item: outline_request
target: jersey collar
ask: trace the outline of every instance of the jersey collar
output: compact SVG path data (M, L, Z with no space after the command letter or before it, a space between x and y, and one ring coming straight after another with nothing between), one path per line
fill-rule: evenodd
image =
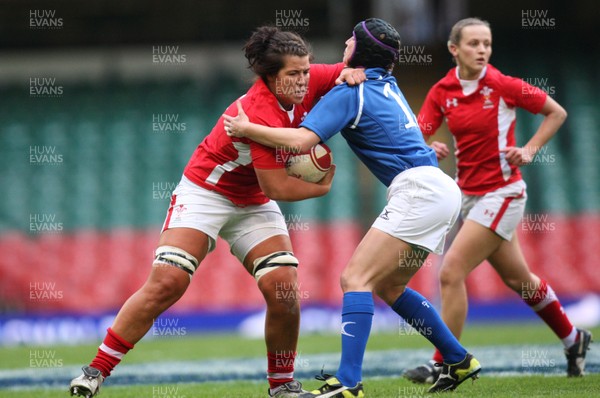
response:
M379 68L369 68L365 70L365 74L369 80L376 80L381 79L390 75L390 71L389 71L384 68L383 68L377 67Z
M477 81L481 80L484 76L485 77L487 71L488 65L486 65L482 70L480 73L479 77L475 80ZM459 66L456 66L455 70L455 74L456 78L460 81L464 80L459 78Z

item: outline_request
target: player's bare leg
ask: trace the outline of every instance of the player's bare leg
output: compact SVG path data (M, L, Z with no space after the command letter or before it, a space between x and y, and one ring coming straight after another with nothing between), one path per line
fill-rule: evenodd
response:
M570 378L584 375L586 353L592 338L590 331L577 329L571 323L564 311L558 298L549 284L530 271L528 265L520 247L518 238L516 234L511 241L503 241L498 250L489 257L490 262L507 286L516 292L546 323L563 343L568 364L566 373Z
M426 251L414 248L406 245L404 249L398 254L397 267L391 274L377 284L374 291L387 305L392 306L401 294L405 291L406 285L412 277L422 266L428 255ZM410 258L412 260L406 261L402 257Z
M270 352L289 350L295 351L299 332L300 314L300 308L297 291L297 271L295 267L280 267L260 278L258 286L266 300L267 308L267 315L265 329L265 337L267 348ZM252 274L254 259L279 251L292 251L292 246L288 237L284 235L277 235L266 240L252 249L245 258L244 265L248 271ZM281 294L283 288L294 288L294 294Z
M519 244L518 237L515 233L511 241L503 241L497 250L489 256L488 260L502 279L504 283L522 297L533 297L540 282L540 278L530 271Z
M469 273L493 253L503 241L501 237L482 225L470 220L466 220L460 229L443 259L440 271L441 309L442 318L456 338L460 338L468 310L468 302L466 286L466 279Z
M116 333L131 344L137 343L148 331L157 317L181 298L189 285L190 281L189 274L181 269L170 265L152 266L150 275L144 285L126 301L117 315L111 328ZM207 235L197 230L189 228L175 228L164 231L161 235L158 246L173 246L193 255L200 262L205 258L208 248L208 239Z
M403 254L412 252L412 248L409 244L375 228L371 228L359 244L348 264L341 273L341 285L343 292L352 291L373 291L392 275L396 278L396 282L405 285L420 267L400 267L400 260Z
M84 366L82 375L71 381L70 394L91 397L97 394L104 379L109 376L113 368L120 362L122 358L148 331L156 318L178 300L184 293L190 282L190 274L178 267L165 264L154 264L147 280L143 286L127 300L118 313L95 357L90 366ZM197 259L198 263L205 257L208 249L208 237L203 233L193 229L185 228L176 228L162 232L159 242L158 247L169 246L182 250Z
M258 282L258 286L265 299L267 308L265 324L265 341L267 349L268 363L268 378L270 386L269 394L278 397L291 397L302 391L301 384L293 380L294 363L296 354L300 323L300 307L296 267L282 266L261 276ZM292 246L288 236L284 235L276 235L255 246L248 254L244 261L244 267L252 274L255 260L273 253L284 251L292 252Z

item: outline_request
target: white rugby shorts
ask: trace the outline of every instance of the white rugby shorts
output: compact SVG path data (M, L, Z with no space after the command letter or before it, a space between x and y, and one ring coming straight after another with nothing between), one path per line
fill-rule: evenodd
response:
M420 247L430 252L442 255L446 236L456 221L460 212L461 195L460 190L454 180L438 168L431 166L422 166L409 169L397 175L392 182L387 191L387 204L379 216L371 226L412 245Z
M223 195L199 186L183 176L172 195L172 203L168 211L162 230L184 227L196 229L209 236L209 252L216 248L216 242L218 235L229 243L231 251L242 263L250 250L263 241L273 236L280 235L289 236L285 220L276 202L270 201L265 204L240 207L235 205Z
M504 239L510 241L524 213L527 196L526 191L526 184L522 179L481 196L471 195L463 195L462 201L461 218L464 220L472 220L490 229Z

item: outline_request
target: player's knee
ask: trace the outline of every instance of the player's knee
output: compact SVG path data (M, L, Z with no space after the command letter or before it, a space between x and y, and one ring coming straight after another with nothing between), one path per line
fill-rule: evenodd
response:
M282 267L290 267L296 269L299 263L297 259L294 256L292 252L284 251L277 251L266 256L260 257L254 260L253 265L253 275L258 282L264 276ZM295 271L287 273L291 275L296 275Z
M522 293L524 289L528 291L531 285L525 281L521 278L509 277L503 277L502 279L506 286L510 288L512 290L518 293Z
M178 300L185 292L189 283L189 279L180 273L170 272L165 269L155 269L149 279L144 286L145 300L149 306L161 307L166 305L167 307Z
M362 274L352 271L350 267L346 267L342 272L340 279L340 284L343 292L354 291L361 291L365 289L372 290L368 279Z
M296 268L292 267L279 267L260 278L258 282L258 286L266 301L270 314L276 316L283 316L290 313L299 313L299 303L304 294L305 290L302 290L297 278Z
M464 283L466 276L461 265L460 260L456 260L451 257L446 257L440 269L439 274L440 283L442 286L446 286Z
M353 276L349 271L348 273L347 268L345 268L340 276L340 286L343 292L344 292L348 291L351 287L353 278Z
M199 264L198 259L184 250L173 246L164 245L157 248L155 252L155 258L153 264L154 267L175 267L184 271L188 274L190 279L191 279Z

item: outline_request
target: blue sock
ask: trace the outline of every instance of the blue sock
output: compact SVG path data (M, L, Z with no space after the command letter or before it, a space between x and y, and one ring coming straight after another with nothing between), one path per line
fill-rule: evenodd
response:
M409 288L405 288L404 292L391 307L397 313L409 324L418 331L426 338L441 352L445 363L450 364L458 363L464 359L467 353L465 349L454 336L445 324L433 306L427 299L417 292Z
M373 297L371 292L349 292L344 294L342 313L342 328L341 332L342 346L342 351L340 365L336 375L337 379L345 386L349 387L353 387L362 380L362 364L367 342L369 337L374 311Z

